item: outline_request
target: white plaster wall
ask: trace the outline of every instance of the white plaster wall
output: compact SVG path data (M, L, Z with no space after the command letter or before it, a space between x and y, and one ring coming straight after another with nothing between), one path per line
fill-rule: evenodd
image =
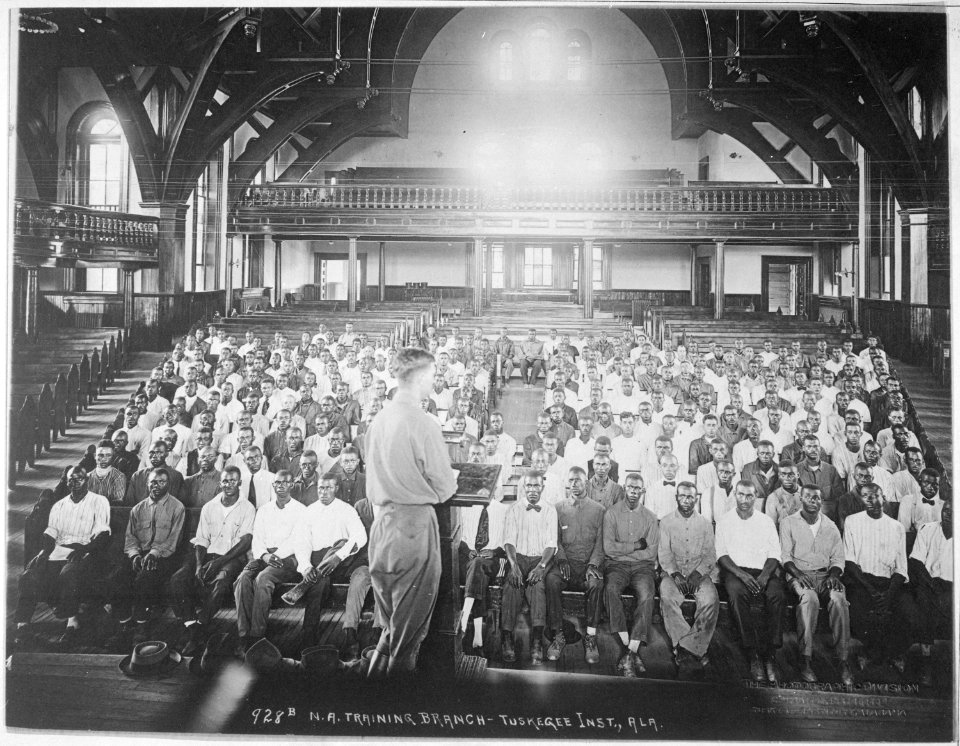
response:
M690 250L687 244L674 244L622 243L613 247L612 254L612 289L669 290L689 290L690 282Z
M597 8L500 8L462 10L441 30L425 54L413 84L408 139L358 138L335 150L324 164L326 171L355 166L403 166L473 168L478 162L478 148L487 143L506 148L519 142L521 153L540 146L559 163L569 159L585 142L598 145L603 169L678 168L688 175L696 174L697 146L696 139L670 140L670 106L666 81L652 46L638 28L617 10ZM541 19L552 25L558 37L571 28L581 30L592 39L591 79L577 91L567 84L508 92L493 87L487 63L491 37L501 30L523 31Z
M778 184L778 179L768 166L741 143L728 135L707 131L698 140L698 160L709 155L709 180L716 181L770 182ZM692 170L688 177L692 180L697 178L697 170ZM731 157L734 153L738 157Z

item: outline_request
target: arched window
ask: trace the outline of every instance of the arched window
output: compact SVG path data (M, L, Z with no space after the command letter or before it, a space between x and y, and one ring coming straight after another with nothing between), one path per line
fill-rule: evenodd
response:
M529 34L529 80L536 82L542 82L551 80L551 73L554 63L551 47L551 40L549 31L542 27L536 27Z
M591 57L591 45L588 37L581 31L568 31L566 35L565 57L566 80L572 82L581 82L586 80L588 76L588 68Z
M126 171L128 158L126 145L120 125L112 108L107 105L100 105L83 117L76 132L75 199L76 204L104 210L121 210L125 208Z
M508 82L514 80L514 46L512 42L508 41L503 41L499 43L497 51L497 79L502 82Z

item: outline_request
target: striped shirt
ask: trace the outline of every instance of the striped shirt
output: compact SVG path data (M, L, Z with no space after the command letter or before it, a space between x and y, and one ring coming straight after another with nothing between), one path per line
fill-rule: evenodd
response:
M558 521L556 509L553 505L541 501L536 505L542 510L528 509L528 502L522 498L509 508L505 518L503 545L511 544L519 555L534 557L541 556L548 547L557 548Z
M844 547L847 561L857 564L863 572L879 577L889 578L896 573L908 578L905 538L905 530L898 521L884 514L877 519L871 518L865 511L850 516L845 520Z
M251 550L254 558L259 560L271 547L274 554L282 559L295 554L295 535L303 518L306 507L297 501L290 499L282 509L278 506L276 500L270 500L257 510L254 522Z
M111 504L120 505L123 501L127 486L127 477L118 469L111 466L103 477L99 476L94 470L89 473L87 487L90 492L105 496Z
M939 495L935 495L933 505L923 502L923 494L919 493L906 495L900 503L898 519L903 526L905 531L914 531L924 524L940 521L943 502Z
M166 558L173 555L179 542L184 522L185 508L179 500L167 493L158 502L148 497L136 504L131 510L124 543L124 553L129 557L137 556L144 552L148 552L159 558Z
M676 495L676 484L687 478L686 474L682 475L678 474L673 480L666 482L662 477L646 484L646 493L643 504L661 520L675 512L677 508ZM668 484L671 481L675 484Z
M102 495L90 491L78 502L74 502L69 495L55 503L51 510L45 534L54 539L56 545L48 558L52 561L62 561L67 559L74 550L65 547L71 544L89 544L93 538L103 532L110 533L110 509L108 499Z
M917 560L923 563L932 577L953 582L953 538L945 538L940 522L938 522L928 523L920 527L910 558Z

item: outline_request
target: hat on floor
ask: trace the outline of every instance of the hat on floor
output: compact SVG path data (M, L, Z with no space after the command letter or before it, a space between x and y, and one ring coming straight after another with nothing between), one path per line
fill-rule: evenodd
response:
M252 668L261 673L284 673L302 671L301 663L293 659L283 657L279 649L266 638L261 638L248 649L245 655L244 662Z
M136 678L146 678L167 675L181 663L181 655L162 641L145 641L136 645L131 654L123 658L119 665L120 670L128 676Z
M322 677L335 673L340 668L339 651L334 645L318 645L304 649L301 654L300 664L305 673L311 676Z
M189 664L189 669L192 674L200 676L211 676L223 669L225 665L234 660L233 653L229 644L230 638L230 633L219 633L210 637L207 642L202 654L193 656Z

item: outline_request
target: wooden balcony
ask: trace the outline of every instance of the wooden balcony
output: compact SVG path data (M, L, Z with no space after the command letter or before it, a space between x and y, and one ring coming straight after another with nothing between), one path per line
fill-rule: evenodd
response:
M489 188L481 186L373 184L318 185L276 183L247 187L231 217L231 233L269 234L275 237L459 238L484 237L541 237L698 242L718 240L776 243L855 240L858 217L837 190L811 187L781 187L773 185L731 185L652 188L573 188L553 187Z
M159 249L159 219L149 216L23 199L17 199L15 205L14 248L16 261L21 264L35 266L113 266L129 268L157 266Z

